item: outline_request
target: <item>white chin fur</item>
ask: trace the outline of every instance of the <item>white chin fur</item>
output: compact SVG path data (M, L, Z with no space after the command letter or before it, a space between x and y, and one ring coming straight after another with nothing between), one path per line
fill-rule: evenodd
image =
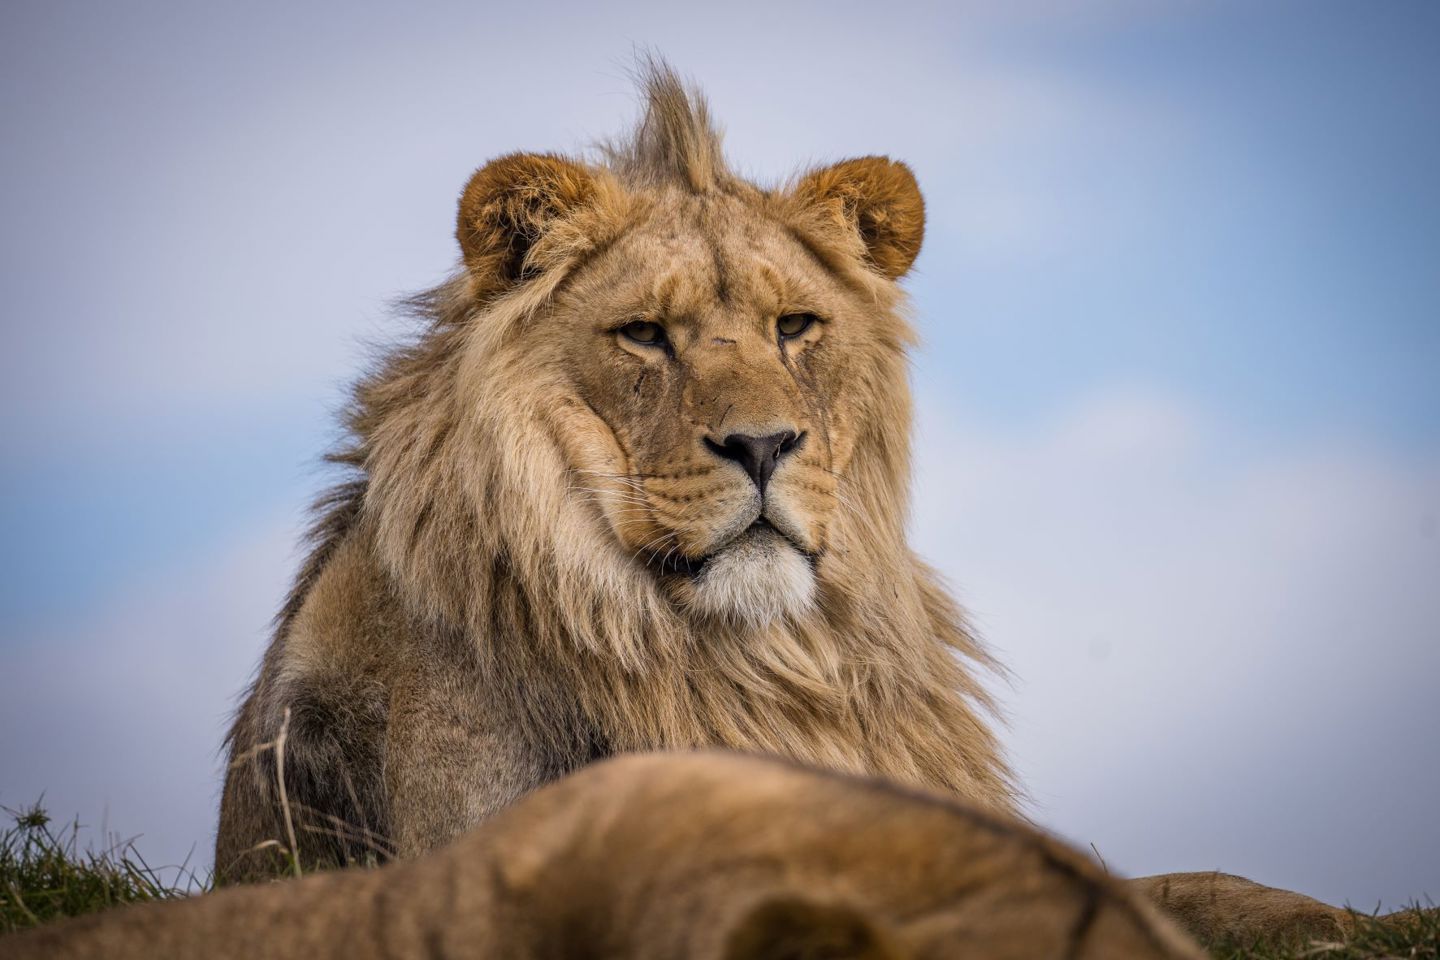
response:
M814 573L808 560L786 540L771 529L749 530L710 558L694 580L690 605L695 612L753 626L764 626L787 615L798 615L810 608L815 592Z

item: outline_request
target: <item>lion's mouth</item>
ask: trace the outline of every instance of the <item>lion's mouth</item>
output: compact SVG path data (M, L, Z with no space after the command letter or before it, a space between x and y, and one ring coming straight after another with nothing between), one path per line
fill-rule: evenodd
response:
M688 557L675 552L651 556L647 564L660 574L692 578L697 577L711 559L743 542L772 537L787 544L813 566L818 559L815 554L801 546L795 539L762 515L742 531L710 553L699 557Z
M693 559L676 553L660 556L652 556L648 561L647 565L656 570L657 574L692 578L698 576L703 570L709 558L708 556Z

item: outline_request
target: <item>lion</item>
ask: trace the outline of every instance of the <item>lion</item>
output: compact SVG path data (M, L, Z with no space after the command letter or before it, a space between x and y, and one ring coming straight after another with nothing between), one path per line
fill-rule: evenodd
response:
M986 714L991 706L978 675L994 663L940 583L904 539L911 407L904 350L914 339L898 284L919 252L924 226L922 194L905 164L871 156L812 171L782 190L761 190L728 171L704 102L658 65L648 77L648 111L634 136L609 145L600 164L541 154L510 154L478 170L462 192L456 229L464 265L450 281L413 301L426 323L418 341L392 353L358 386L348 422L355 444L335 457L357 474L331 496L256 679L233 724L215 862L226 878L271 871L251 850L282 835L274 753L253 751L285 734L283 783L305 824L298 841L305 861L351 862L384 837L384 855L413 856L445 843L541 785L613 753L715 746L774 755L945 791L1002 812L1014 810L1017 793Z
M0 953L13 960L103 957L120 960L165 956L291 960L370 960L374 958L680 958L743 960L1068 957L1197 960L1203 956L1171 923L1083 856L1011 818L938 794L733 753L636 755L605 761L535 792L437 853L373 870L330 871L283 884L244 885L188 900L139 906L69 921L0 941Z
M999 668L939 579L906 542L911 406L905 355L915 340L901 286L924 240L924 199L908 166L874 155L812 169L775 188L757 187L730 170L704 99L658 62L644 73L645 113L634 131L587 159L535 153L506 155L477 170L460 196L456 228L461 266L447 282L409 302L423 322L417 339L388 353L357 386L347 422L352 441L332 458L353 473L321 503L310 553L278 618L273 639L232 725L215 854L216 875L226 882L270 877L287 858L307 866L418 858L484 823L536 789L614 754L710 747L768 755L944 794L1003 818L1021 817L1021 794L994 733L994 706L982 680ZM1173 901L1192 882L1177 876L1164 895Z

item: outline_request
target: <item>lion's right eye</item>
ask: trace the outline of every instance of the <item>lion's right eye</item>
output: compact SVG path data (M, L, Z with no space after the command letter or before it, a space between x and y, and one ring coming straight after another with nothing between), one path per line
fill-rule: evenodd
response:
M777 331L782 339L791 339L799 336L811 327L816 321L815 315L807 313L798 313L781 316L777 322Z
M647 321L634 321L620 328L620 332L628 339L637 344L648 346L657 346L663 344L666 340L664 329L658 324Z

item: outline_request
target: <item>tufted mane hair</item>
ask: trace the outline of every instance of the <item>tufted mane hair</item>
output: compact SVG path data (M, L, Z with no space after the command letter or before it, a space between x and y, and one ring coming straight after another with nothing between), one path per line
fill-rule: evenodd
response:
M698 194L733 186L737 182L726 166L722 148L722 135L712 119L706 99L699 89L685 82L668 64L654 57L643 57L636 71L636 86L643 91L644 113L628 136L600 142L599 150L606 165L624 184L651 188L670 184Z

